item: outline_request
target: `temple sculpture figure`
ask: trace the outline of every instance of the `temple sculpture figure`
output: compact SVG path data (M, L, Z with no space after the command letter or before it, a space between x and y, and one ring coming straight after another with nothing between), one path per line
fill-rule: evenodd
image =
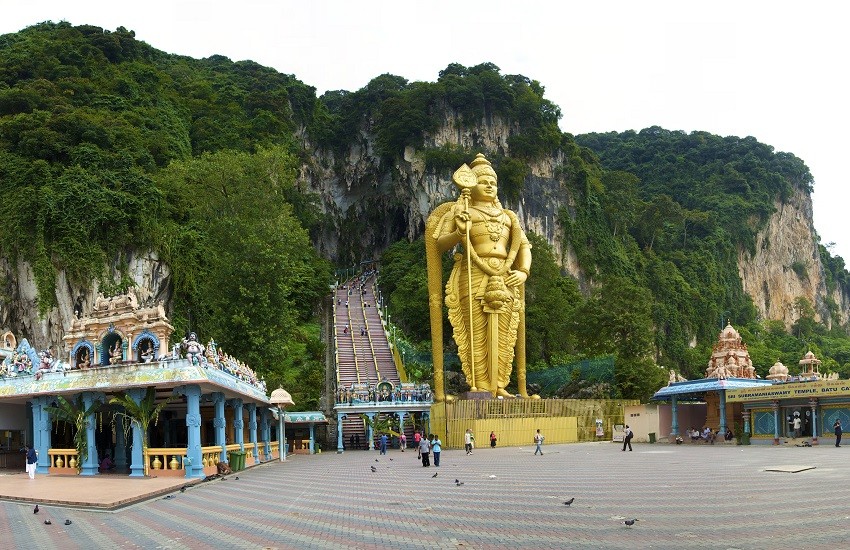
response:
M522 229L515 213L502 207L497 197L497 176L489 161L479 153L470 166L464 165L454 173L453 180L462 192L458 200L441 204L430 215L425 226L430 314L434 368L434 397L436 401L446 400L443 377L442 254L455 247L454 266L445 288L445 301L465 376L473 392L489 392L492 396L513 397L505 388L509 384L513 361L516 356L518 389L521 396L528 397L526 389L524 286L531 268L531 246Z

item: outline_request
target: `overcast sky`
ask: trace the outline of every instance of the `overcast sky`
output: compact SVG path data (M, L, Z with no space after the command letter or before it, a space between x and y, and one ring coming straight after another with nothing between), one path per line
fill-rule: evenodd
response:
M322 92L335 89L358 90L379 74L390 73L412 80L436 81L438 72L454 61L469 66L489 61L500 67L503 74L522 74L544 84L547 97L562 109L561 130L573 133L637 130L654 125L687 132L701 130L720 135L748 136L802 158L814 176L814 224L824 244L835 242L832 252L850 261L850 237L846 228L846 144L839 134L850 127L846 73L850 40L840 2L787 2L590 1L576 2L462 1L246 0L226 2L215 0L150 0L143 2L84 0L0 0L0 35L46 20L95 25L111 30L123 26L157 49L198 58L219 54L237 60L249 59L294 76Z

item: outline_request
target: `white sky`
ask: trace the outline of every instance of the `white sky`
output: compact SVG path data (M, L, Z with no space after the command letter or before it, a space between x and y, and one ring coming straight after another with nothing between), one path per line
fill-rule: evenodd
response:
M198 58L221 54L235 60L250 59L296 77L322 92L333 89L358 90L379 74L390 73L415 81L436 81L438 72L454 61L469 66L488 61L500 67L503 74L522 74L544 84L547 97L563 111L562 130L574 133L637 130L654 125L687 132L702 130L721 135L752 136L778 150L793 153L806 163L815 178L814 221L823 243L835 242L832 252L850 261L850 237L845 224L846 175L844 133L850 126L846 73L850 38L840 2L739 1L719 0L711 3L682 1L491 1L243 0L235 3L216 0L149 0L145 2L86 0L0 0L0 34L11 33L45 20L97 25L110 30L123 26L157 49Z

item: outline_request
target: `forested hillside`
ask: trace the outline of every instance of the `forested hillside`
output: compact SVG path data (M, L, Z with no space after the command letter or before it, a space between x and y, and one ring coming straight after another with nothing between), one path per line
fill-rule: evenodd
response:
M46 22L0 38L0 329L36 330L36 315L64 324L67 300L89 301L94 292L115 293L135 283L127 263L135 250L150 250L170 268L165 293L169 315L180 333L191 328L264 374L272 387L284 383L300 408L318 408L322 382L322 347L317 316L333 270L382 254L383 283L389 306L410 347L427 353L427 303L421 237L424 215L438 203L451 198L450 172L482 150L495 162L504 205L521 212L536 247L528 294L529 365L541 369L594 357L612 357L616 365L615 383L587 391L644 398L667 378L661 366L678 369L689 378L702 376L713 339L728 318L740 329L762 376L777 358L792 366L811 347L831 370L850 375L850 345L843 306L828 294L847 291L848 277L843 261L821 246L815 269L824 271L828 286L820 303L801 302L793 328L761 317L742 285L738 256L755 248L756 237L782 202L811 190L812 179L803 161L750 138L723 138L700 132L689 134L652 128L636 133L572 136L559 131L560 108L547 100L541 83L521 75L505 75L491 62L471 67L451 64L432 82L410 82L396 75L379 75L359 91L332 91L321 96L296 78L248 61L233 62L221 55L199 60L165 53L135 39L133 31ZM29 312L21 273L32 274L38 298ZM427 360L411 369L427 376ZM802 279L808 268L802 263L793 270Z

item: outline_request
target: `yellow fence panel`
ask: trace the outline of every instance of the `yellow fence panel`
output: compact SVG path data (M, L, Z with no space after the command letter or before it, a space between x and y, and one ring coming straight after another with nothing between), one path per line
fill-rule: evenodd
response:
M533 445L533 436L539 428L547 444L597 440L611 437L611 426L623 423L625 406L639 404L638 400L591 400L557 399L532 400L520 399L506 400L495 399L491 400L460 400L449 403L436 403L432 406L430 426L432 432L439 435L447 448L463 448L465 443L464 433L471 428L478 448L490 445L489 434L495 432L498 446ZM602 420L604 433L600 438L596 433L596 419Z

